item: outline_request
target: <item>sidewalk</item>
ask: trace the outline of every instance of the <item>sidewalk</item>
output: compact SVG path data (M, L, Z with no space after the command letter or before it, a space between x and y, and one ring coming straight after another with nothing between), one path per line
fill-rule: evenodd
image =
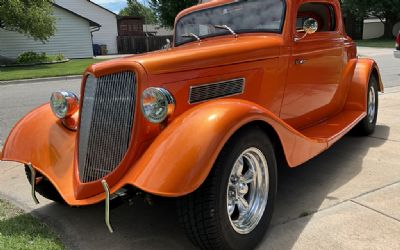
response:
M7 81L0 81L0 86L3 85L19 84L34 83L52 82L68 81L80 80L82 79L82 75L71 75L71 76L51 77L42 78L30 79L13 80Z
M384 55L391 55L392 57L393 53L395 44L393 42L393 48L384 48L366 47L357 47L357 51L360 56L367 57L372 57Z
M277 249L281 250L292 249L400 249L400 93L400 88L392 88L380 96L380 112L376 133L369 137L357 137L347 136L322 155L285 175L280 177L277 204L271 227L265 239L258 249ZM69 249L193 249L191 245L178 225L173 202L161 201L155 206L149 207L138 200L132 207L125 206L112 210L111 217L115 231L112 235L108 233L103 221L104 204L77 209L54 204L40 197L41 205L35 206L30 196L30 188L20 164L0 162L0 198L6 198L40 218L55 229L61 236Z

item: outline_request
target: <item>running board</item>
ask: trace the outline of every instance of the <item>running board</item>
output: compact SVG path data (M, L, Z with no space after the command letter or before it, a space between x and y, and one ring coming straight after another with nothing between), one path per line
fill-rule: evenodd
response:
M333 117L312 127L298 131L308 138L322 142L326 142L328 147L329 147L338 140L342 137L354 127L359 122L365 117L366 113L361 111L355 111L345 110Z

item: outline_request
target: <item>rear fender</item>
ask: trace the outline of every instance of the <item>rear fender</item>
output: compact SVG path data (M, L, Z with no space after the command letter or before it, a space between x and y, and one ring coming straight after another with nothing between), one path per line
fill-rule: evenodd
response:
M378 89L380 92L384 92L384 88L380 73L379 68L376 62L371 59L363 58L357 60L357 63L354 72L348 95L345 107L346 110L354 110L365 111L366 109L368 86L369 81L372 74L376 74L378 82Z
M276 131L282 144L288 164L292 167L296 166L308 160L327 148L327 141L317 141L305 137L285 123L271 112L261 106L247 101L232 99L223 99L201 104L186 112L172 122L154 141L140 159L123 178L120 182L131 184L147 192L163 196L182 196L196 190L205 180L209 174L220 152L231 136L243 126L254 121L259 121L267 123Z

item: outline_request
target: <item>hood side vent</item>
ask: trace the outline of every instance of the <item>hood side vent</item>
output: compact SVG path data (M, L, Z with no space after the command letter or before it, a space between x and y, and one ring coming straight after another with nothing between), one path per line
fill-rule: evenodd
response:
M189 101L190 104L193 104L209 100L225 97L242 94L244 92L245 84L245 78L237 78L239 79L234 79L220 82L202 85L197 86L193 86L190 88Z

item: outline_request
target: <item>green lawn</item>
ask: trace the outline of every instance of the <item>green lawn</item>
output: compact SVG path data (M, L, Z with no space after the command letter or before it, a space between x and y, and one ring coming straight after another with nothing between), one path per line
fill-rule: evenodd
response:
M38 65L34 66L18 67L10 67L0 68L0 81L10 80L29 79L48 77L62 76L75 75L81 75L88 66L94 63L100 62L105 60L89 59L75 59L65 63L53 64Z
M51 249L64 249L64 247L56 234L50 230L47 226L43 224L36 219L10 204L0 200L0 249L27 249L31 250Z
M395 46L395 38L391 39L385 39L380 38L376 39L360 40L358 40L356 41L357 45L363 47L368 47L385 48L394 48Z

